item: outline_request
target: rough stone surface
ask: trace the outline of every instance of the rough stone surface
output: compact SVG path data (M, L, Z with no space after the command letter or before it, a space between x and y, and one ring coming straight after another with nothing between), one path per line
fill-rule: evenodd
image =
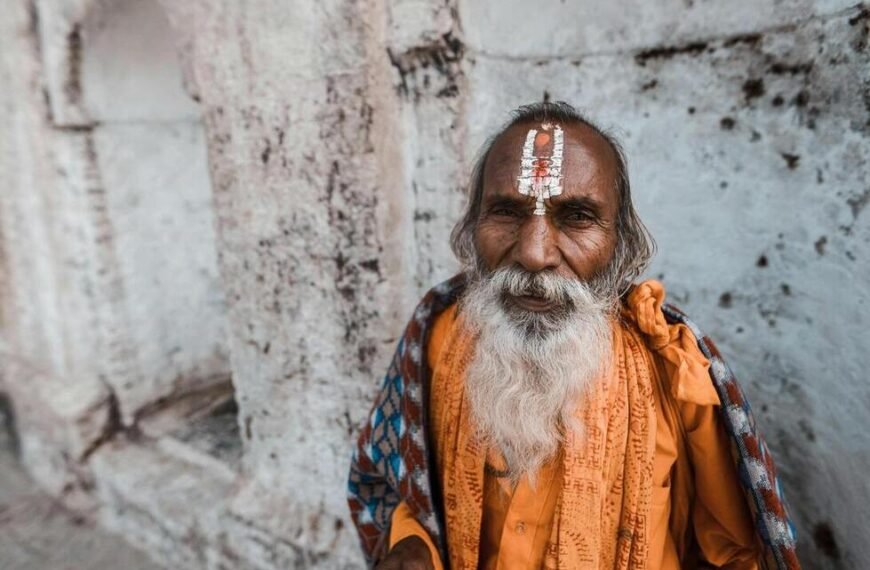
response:
M870 443L861 421L870 398L862 373L870 364L862 341L868 321L870 103L870 7L836 0L557 2L391 0L298 2L207 0L3 0L0 24L0 126L0 274L0 388L15 413L22 461L45 489L146 549L169 568L361 568L342 488L352 439L417 295L456 270L446 239L463 205L463 191L475 151L511 107L546 97L576 103L622 137L630 160L635 199L662 250L649 275L663 278L672 296L716 339L742 378L779 464L796 519L806 568L857 569L870 555L864 534Z
M97 569L120 568L132 570L156 570L160 568L143 552L131 547L123 538L105 532L81 514L68 510L53 497L42 490L29 478L17 461L9 441L9 432L0 426L0 567L6 570L63 569ZM0 422L5 417L0 405Z

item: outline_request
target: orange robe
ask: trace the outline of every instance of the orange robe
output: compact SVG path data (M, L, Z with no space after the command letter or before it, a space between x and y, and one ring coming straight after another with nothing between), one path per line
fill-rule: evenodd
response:
M613 432L643 457L644 446L650 448L649 461L623 473L623 455L592 457L590 464L614 473L615 484L587 477L590 465L568 459L565 450L541 470L534 488L524 477L515 489L482 467L484 462L499 470L501 459L491 450L478 450L467 421L443 420L447 414L463 417L462 368L453 361L472 355L455 304L436 319L427 351L433 381L430 399L430 417L439 469L447 468L451 473L439 472L445 499L471 504L448 505L447 536L452 568L504 569L644 567L635 560L647 560L646 569L677 570L699 556L716 566L738 569L757 569L758 547L748 510L737 481L727 439L719 423L717 407L719 401L707 372L709 365L686 326L666 324L660 310L665 291L656 281L647 281L634 289L615 328L615 345L628 347L621 350L620 371L635 366L648 381L650 403L648 436L633 417L625 416L622 431L610 424L626 400L626 387L614 385L589 398L598 402L598 411L587 409L582 419L593 448L608 446L607 436L595 437L599 432ZM428 544L437 570L444 567L431 539L402 502L393 515L389 545L409 536L419 536ZM630 529L625 525L627 500L631 521L643 520ZM643 380L637 380L640 390L633 403L644 402ZM589 516L600 502L605 516ZM464 494L451 491L464 485L471 489ZM591 495L591 504L571 499ZM588 526L576 522L595 518Z

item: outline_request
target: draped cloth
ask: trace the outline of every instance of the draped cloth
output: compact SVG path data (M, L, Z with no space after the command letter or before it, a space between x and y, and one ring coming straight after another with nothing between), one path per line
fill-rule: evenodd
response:
M566 434L565 450L562 455L564 484L557 503L545 567L583 570L644 568L647 555L652 473L655 447L653 390L646 352L635 331L617 326L614 331L614 349L612 365L599 381L592 383L576 413L585 427L582 433L572 431ZM474 354L474 337L461 322L452 328L432 383L440 393L434 401L431 430L440 436L434 440L438 471L442 476L450 567L457 569L478 568L485 454L474 432L463 387L466 370Z
M646 282L633 290L626 301L636 316L635 327L620 327L614 336L614 374L595 385L579 411L587 427L584 436L568 435L564 457L565 481L545 565L552 568L644 568L649 537L650 486L655 435L650 428L654 412L653 389L644 344L660 352L675 379L671 391L696 391L692 397L721 402L722 423L731 438L736 467L764 553L764 568L800 568L794 553L794 535L776 479L775 467L756 429L742 392L710 341L677 310L663 304L663 294L657 282ZM393 510L401 503L418 520L451 568L476 568L479 539L484 451L476 441L457 427L468 419L461 388L438 398L446 404L428 416L428 392L433 382L423 356L434 316L457 300L464 282L460 276L432 290L421 302L402 339L354 454L349 481L350 509L370 563L382 556ZM680 371L698 364L681 357L681 347L692 341L710 361L710 382L680 382ZM471 343L458 326L446 374L462 374L471 357ZM562 512L595 512L588 509L602 509L601 517L558 516ZM448 436L432 442L431 434L436 424Z

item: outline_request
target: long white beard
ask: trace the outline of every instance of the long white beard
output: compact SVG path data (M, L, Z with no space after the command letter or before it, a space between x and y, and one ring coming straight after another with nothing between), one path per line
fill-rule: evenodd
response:
M596 296L588 285L550 273L531 274L515 268L505 268L472 281L461 304L467 320L479 335L475 354L467 372L466 391L478 435L485 444L493 446L502 453L512 480L527 475L533 480L540 467L557 452L569 429L582 436L583 427L575 415L580 400L587 387L605 372L611 356L611 317L615 300ZM506 293L520 295L531 292L560 304L555 310L544 313L525 311L508 303Z

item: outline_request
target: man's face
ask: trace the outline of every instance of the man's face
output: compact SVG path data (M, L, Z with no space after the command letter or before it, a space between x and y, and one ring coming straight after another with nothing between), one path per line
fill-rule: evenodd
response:
M517 266L531 273L549 271L566 278L588 281L604 270L613 257L616 243L616 222L618 211L618 197L616 189L617 164L612 148L596 133L584 125L560 125L564 134L561 193L545 200L543 216L535 214L536 198L519 193L518 185L524 144L530 129L543 130L541 124L517 124L504 133L495 143L485 164L481 212L475 236L479 255L487 270L492 271L504 267ZM528 311L545 312L553 308L553 302L531 295L524 295L511 299L512 304ZM553 151L553 137L539 137L549 143L535 149L536 156L551 156Z

